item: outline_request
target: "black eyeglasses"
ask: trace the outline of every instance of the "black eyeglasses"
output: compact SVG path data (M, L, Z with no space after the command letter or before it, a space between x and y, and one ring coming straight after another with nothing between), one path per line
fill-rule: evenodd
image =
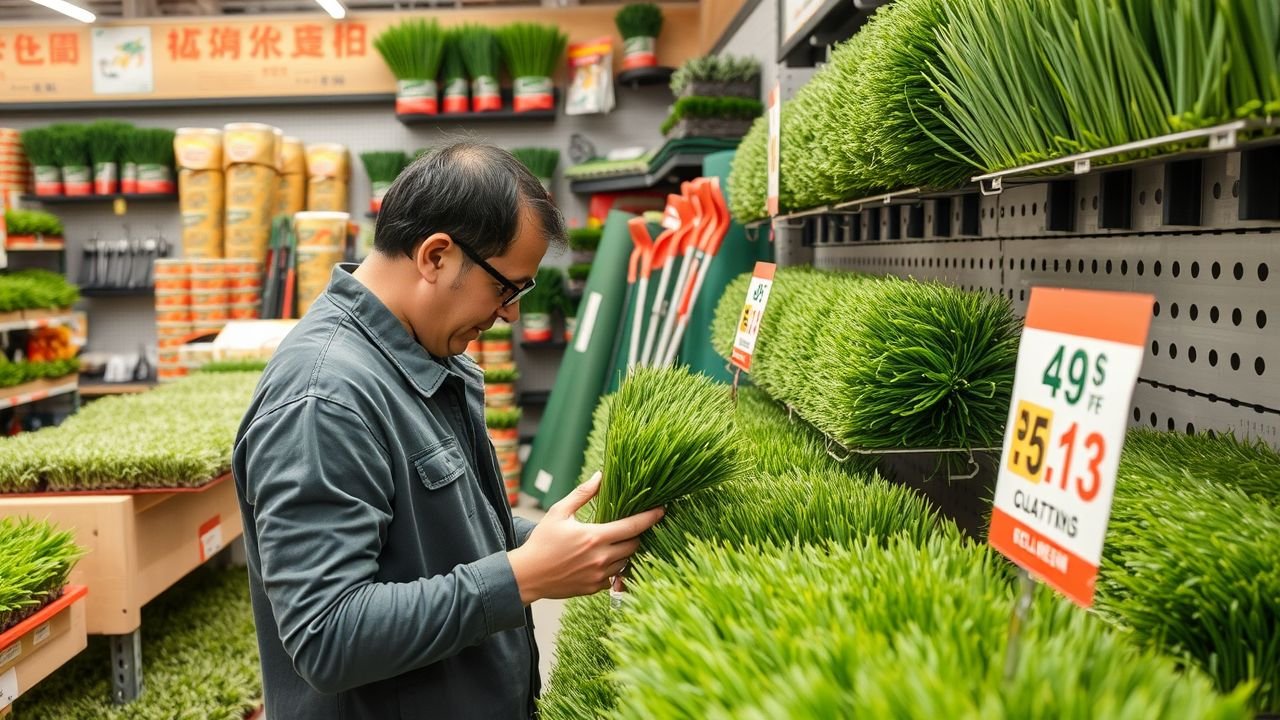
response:
M470 248L465 244L454 240L455 243L469 259L477 264L501 284L506 293L511 293L501 302L501 307L507 307L517 302L535 287L536 282L533 278L522 286L518 286L480 257Z

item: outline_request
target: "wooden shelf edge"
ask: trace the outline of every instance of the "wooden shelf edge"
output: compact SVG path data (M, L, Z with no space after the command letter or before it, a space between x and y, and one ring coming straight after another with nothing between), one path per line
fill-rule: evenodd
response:
M87 647L86 598L89 589L82 585L67 585L59 598L0 636L0 675L13 674L19 697L71 660Z
M21 406L53 397L77 391L78 387L78 381L65 382L66 377L77 377L71 375L51 380L38 380L8 388L0 389L0 409Z

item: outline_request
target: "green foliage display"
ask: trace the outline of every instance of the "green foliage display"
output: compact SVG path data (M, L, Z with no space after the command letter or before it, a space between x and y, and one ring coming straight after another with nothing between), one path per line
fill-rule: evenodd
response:
M79 360L75 358L47 361L36 361L10 362L0 354L0 388L7 388L38 380L61 378L79 372Z
M534 288L519 301L520 308L522 313L536 314L545 314L560 306L565 290L564 272L557 268L549 267L544 267L539 269L535 278L536 283Z
M516 369L507 367L491 367L484 370L484 380L486 383L507 384L515 382L519 378L519 374Z
M62 309L72 307L79 299L79 292L77 287L71 284L60 274L38 269L30 269L0 275L0 312L9 312L27 309Z
M15 210L5 210L4 216L7 232L10 236L23 235L42 235L48 237L61 237L64 232L63 224L58 217L48 212L29 210ZM4 282L4 276L0 276L0 283Z
M421 18L405 20L386 29L374 39L373 44L397 80L428 80L433 81L437 78L444 53L445 33L435 19L427 20Z
M660 369L635 367L617 393L606 436L603 480L596 501L595 522L608 522L666 504L688 494L741 476L746 470L742 441L732 420L734 407L727 388L684 368Z
M734 218L742 224L765 218L767 214L766 203L767 199L768 145L769 122L767 116L760 116L753 124L738 146L733 159L727 185L727 202Z
M262 689L257 643L245 571L242 567L223 570L200 568L145 607L142 639L145 679L144 692L138 700L120 707L111 703L109 642L107 637L91 637L88 648L17 701L14 716L23 720L172 720L176 718L241 720L262 706Z
M458 29L457 42L467 72L473 80L480 77L496 78L499 71L500 50L495 32L490 28L474 24L467 24Z
M663 14L658 5L651 3L632 3L623 6L615 16L615 23L624 40L636 37L648 37L655 38L660 34L663 23Z
M199 486L229 471L235 435L258 379L258 373L213 373L195 375L138 395L103 398L87 406L58 426L0 439L0 492L19 492Z
M754 57L725 55L709 55L689 59L673 73L670 83L671 91L677 96L681 96L692 82L699 82L719 84L758 82L761 72L760 61Z
M481 337L486 340L506 340L512 338L512 329L510 325L506 324L497 324L481 333Z
M154 128L139 128L130 133L125 144L125 159L140 164L158 165L164 167L172 167L174 163L174 131L166 129Z
M94 164L105 163L120 163L124 156L125 145L129 136L135 129L131 124L112 120L100 120L88 125L86 129L87 142L91 158Z
M510 429L518 427L522 412L520 408L499 409L495 408L485 408L486 427L494 429Z
M90 164L89 155L88 134L85 125L70 123L59 123L50 126L49 129L56 143L54 148L57 164L65 168L70 167L88 167Z
M49 128L34 128L22 131L20 140L25 157L32 165L41 166L58 166L58 140Z
M360 158L372 183L391 183L410 162L409 158L403 151L374 151L360 154Z
M573 263L567 267L566 273L569 279L577 281L579 280L584 281L588 279L591 271L592 263Z
M964 291L943 284L786 268L778 271L753 357L751 378L757 385L845 446L856 448L913 447L982 447L998 445L1002 439L1016 362L1019 324L1007 300L992 294ZM746 273L728 286L715 313L713 344L728 358L750 276Z
M544 181L548 181L553 178L560 159L560 150L553 148L539 147L514 148L510 152L537 178Z
M667 133L681 120L686 118L748 120L759 117L765 108L759 100L735 97L708 97L695 96L679 98L661 127L663 134Z
M497 31L497 39L506 66L513 78L530 77L552 77L564 55L567 44L567 36L553 25L519 22L504 26Z
M7 630L33 614L60 594L74 565L84 553L83 549L75 545L73 532L59 530L48 522L10 516L0 519L0 632Z
M617 618L610 646L615 661L618 698L610 718L737 717L782 718L853 717L934 718L941 717L1076 718L1245 718L1247 692L1219 697L1206 677L1195 671L1180 672L1173 660L1137 650L1100 621L1040 586L1023 632L1019 660L1011 682L1003 679L1004 644L1014 597L1006 565L992 549L952 537L935 537L922 544L899 536L884 543L872 538L850 546L750 547L731 549L696 542L688 554L669 564L653 564L634 587L628 609Z
M263 360L225 360L205 363L197 371L201 373L230 373L261 372L266 369L267 361Z
M1255 683L1255 709L1273 713L1280 711L1280 511L1280 455L1260 443L1242 443L1230 437L1189 436L1140 430L1130 432L1121 460L1097 593L1097 608L1141 642L1191 662L1213 678L1223 693L1244 684Z
M603 233L602 229L598 227L580 227L568 229L568 243L571 250L586 252L593 252L597 250Z

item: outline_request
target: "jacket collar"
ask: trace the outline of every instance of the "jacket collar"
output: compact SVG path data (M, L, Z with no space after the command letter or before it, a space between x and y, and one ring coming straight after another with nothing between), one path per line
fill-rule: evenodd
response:
M334 268L326 294L333 303L350 318L417 390L425 397L432 397L449 376L462 380L461 376L454 372L452 359L437 360L417 342L400 321L373 293L351 274L359 265L355 263L341 263Z

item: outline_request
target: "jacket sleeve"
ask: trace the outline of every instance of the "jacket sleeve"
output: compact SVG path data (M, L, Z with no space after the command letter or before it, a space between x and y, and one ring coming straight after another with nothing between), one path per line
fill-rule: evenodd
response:
M332 401L307 396L254 420L235 451L243 456L245 496L257 534L262 579L281 640L299 675L318 691L333 693L395 676L454 655L494 633L525 625L525 615L515 578L505 552L454 567L448 574L404 583L374 582L379 556L392 514L393 485L388 453L356 412Z
M517 516L513 516L513 521L516 538L516 545L521 546L526 542L533 530L537 526L536 522Z

